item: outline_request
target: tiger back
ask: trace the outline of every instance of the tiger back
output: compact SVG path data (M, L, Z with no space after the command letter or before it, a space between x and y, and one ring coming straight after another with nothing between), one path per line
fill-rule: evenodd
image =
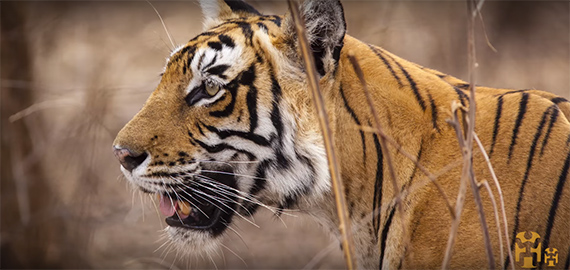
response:
M261 206L278 214L290 210L306 211L335 236L339 234L324 146L311 100L293 21L290 16L263 15L243 1L201 1L205 17L205 31L171 54L160 83L141 110L119 133L114 143L114 151L128 180L145 192L158 194L161 212L165 215L170 239L182 250L210 252L217 248L223 236L236 220L253 215ZM467 82L404 60L378 47L364 43L348 35L340 1L306 0L301 9L306 25L335 141L349 214L358 266L362 268L441 268L452 219L445 201L417 164L437 176L436 181L452 201L457 197L461 175L462 155L454 129L449 123L453 103L468 107L470 97ZM557 248L557 268L569 268L570 246L570 189L567 178L570 167L570 103L565 99L543 91L498 89L477 86L475 100L477 106L475 131L489 157L501 187L508 228L505 236L502 221L496 224L492 200L498 200L497 190L483 155L474 147L473 165L477 182L490 184L494 198L480 185L482 200L497 269L510 267L507 250L511 249L520 268L525 255L516 252L531 240L542 247L530 262L541 269L549 266L547 248ZM488 266L479 217L472 195L468 192L451 260L451 268L481 268ZM395 170L397 191L392 187L385 150L381 148L379 135L371 131L373 117L360 81L348 59L353 54L361 68L384 132L400 146L388 148ZM403 212L399 212L395 199L396 193L401 193ZM403 152L412 154L419 163L405 156ZM500 238L504 247L501 255Z

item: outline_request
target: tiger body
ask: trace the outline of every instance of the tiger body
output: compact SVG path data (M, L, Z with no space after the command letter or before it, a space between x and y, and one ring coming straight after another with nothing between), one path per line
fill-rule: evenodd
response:
M241 2L203 1L207 30L173 53L170 58L160 84L142 109L120 132L114 144L126 178L145 191L169 198L180 222L170 221L168 230L172 241L189 250L212 250L233 219L253 214L260 206L299 210L312 216L334 235L338 235L337 219L324 148L317 117L314 112L291 18L262 15ZM303 10L320 75L320 83L335 141L354 240L354 247L358 266L362 268L440 268L443 259L452 218L444 200L416 164L394 147L389 147L404 212L400 213L394 200L395 194L378 134L370 131L374 118L366 102L365 92L347 56L354 55L360 65L384 132L429 171L437 175L437 181L453 204L458 193L461 176L462 156L454 128L445 121L451 118L452 102L468 107L469 101L468 83L404 60L378 47L366 44L345 34L342 6L335 1L308 1ZM504 258L508 249L514 250L516 233L531 231L541 234L543 247L553 247L559 250L559 268L568 268L570 247L570 190L567 178L570 162L570 102L544 91L497 89L476 86L476 130L489 157L503 192L510 244L504 241ZM469 190L450 264L452 268L479 268L487 266L479 216ZM489 194L481 187L481 194L497 269L507 262L500 259L499 237ZM496 192L487 163L478 149L474 147L473 167L478 182L487 181ZM185 200L209 218L203 218L197 212L182 220L177 202ZM318 28L322 23L336 26ZM214 205L222 211L203 205Z

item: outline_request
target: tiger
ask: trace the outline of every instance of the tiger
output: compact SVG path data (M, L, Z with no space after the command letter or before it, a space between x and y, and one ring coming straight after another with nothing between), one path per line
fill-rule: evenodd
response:
M564 98L536 89L514 90L479 86L405 60L377 46L365 43L347 34L343 7L339 0L305 0L300 7L330 125L345 197L356 266L363 269L392 269L441 268L453 218L444 198L419 167L437 175L435 181L451 200L457 197L462 173L462 154L454 128L447 121L452 118L452 106L468 108L470 99L474 98L477 106L475 131L489 157L502 190L508 230L500 244L496 221L490 195L481 185L485 180L495 189L488 165L476 145L473 149L473 169L480 190L495 268L511 268L513 259L520 268L524 257L534 252L533 267L548 268L546 248L556 248L558 268L568 269L570 257L570 185L567 180L570 167L570 102ZM156 194L169 238L180 249L200 253L214 251L237 219L250 217L263 207L278 215L293 211L311 216L333 237L341 237L323 138L311 96L294 20L291 15L265 15L243 1L204 0L200 2L204 17L204 31L170 54L159 84L141 109L120 131L113 143L113 151L127 180L145 193ZM476 269L489 267L478 213L471 192L467 192L449 266L453 269ZM359 77L350 61L351 56L357 60L384 134L400 146L389 145L382 150L380 134L373 130L374 119ZM392 186L386 153L392 158L395 178ZM470 87L475 87L475 97L468 91ZM394 198L399 193L400 203Z

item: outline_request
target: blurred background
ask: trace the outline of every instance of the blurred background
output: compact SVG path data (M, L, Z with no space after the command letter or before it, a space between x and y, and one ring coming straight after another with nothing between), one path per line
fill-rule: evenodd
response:
M212 257L184 258L169 249L162 235L165 224L150 198L133 191L122 176L111 150L112 140L119 130L142 106L159 81L159 75L172 48L165 31L153 8L146 1L26 1L0 2L1 43L1 201L0 268L131 268L135 269L198 268L302 268L306 266L323 269L344 268L344 263L338 242L322 232L315 222L306 217L284 217L282 221L265 212L256 215L257 228L245 222L238 222L238 235L230 232L224 243L225 247ZM496 87L544 89L570 99L570 3L563 1L486 1L482 10L483 22L477 22L477 83ZM344 1L349 34L367 42L378 45L404 58L467 80L466 5L461 1ZM176 44L183 44L201 31L201 13L195 1L152 1ZM287 4L282 1L251 1L252 5L266 14L285 14ZM489 47L483 33L483 23L489 40L497 52Z

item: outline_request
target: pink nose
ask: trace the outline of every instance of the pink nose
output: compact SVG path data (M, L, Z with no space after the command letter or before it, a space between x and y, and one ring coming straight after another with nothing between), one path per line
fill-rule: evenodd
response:
M137 155L132 152L128 149L126 148L114 147L114 153L116 157L124 168L130 172L144 162L145 159L147 158L148 154L144 152L141 154Z

